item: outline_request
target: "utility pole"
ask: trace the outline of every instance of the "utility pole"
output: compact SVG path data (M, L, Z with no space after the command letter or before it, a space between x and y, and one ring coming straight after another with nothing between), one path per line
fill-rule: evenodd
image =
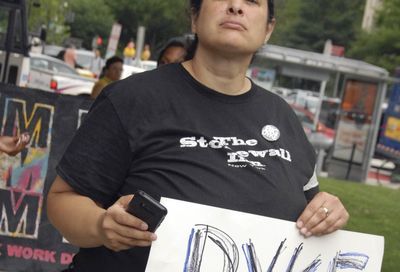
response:
M21 68L23 65L25 57L29 56L27 25L27 21L26 0L18 0L10 1L0 0L0 8L4 10L8 17L7 24L7 31L6 29L4 44L0 44L0 52L2 56L0 59L0 63L3 67L0 72L0 82L12 84L23 84L27 82L28 77L25 69ZM17 35L19 39L16 39ZM29 68L27 65L24 66ZM15 30L19 29L19 31Z
M363 19L362 24L362 29L368 32L371 31L374 26L375 22L376 12L382 5L383 4L383 0L366 0Z

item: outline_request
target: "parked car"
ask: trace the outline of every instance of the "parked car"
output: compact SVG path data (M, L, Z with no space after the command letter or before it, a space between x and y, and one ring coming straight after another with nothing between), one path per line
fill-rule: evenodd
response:
M318 132L324 135L328 138L333 140L335 136L335 130L326 126L326 125L321 122L318 122L316 128L314 128L314 114L305 108L299 105L295 104L291 104L291 106L294 111L302 124L305 131L307 135L309 135L314 132Z
M295 90L288 88L276 86L272 86L271 91L280 96L287 101L287 103L291 104L295 102L296 95L297 93Z
M79 66L85 69L90 70L90 66L92 62L95 57L95 53L92 51L87 50L83 49L76 49L77 62L77 66Z
M130 76L130 75L146 71L156 69L157 67L157 62L155 61L140 61L138 65L139 66L123 64L123 70L122 74L121 79L123 79Z
M76 50L77 62L76 69L79 74L83 76L92 78L96 78L96 74L92 71L91 72L92 67L91 66L96 56L94 51L91 51L83 49L78 49ZM105 66L105 62L103 59L103 63Z
M123 67L123 71L121 77L121 79L127 78L133 74L140 73L146 71L145 69L129 65L124 64Z
M74 95L90 95L95 80L80 76L77 71L69 66L61 60L41 54L30 53L30 69L28 87L41 89L46 91Z
M290 104L299 119L301 123L309 141L317 151L319 155L321 150L325 150L325 152L330 153L334 142L335 132L334 130L325 126L322 122L318 122L316 128L314 126L314 114L308 110L301 106L294 104Z
M148 60L146 61L141 61L139 65L140 68L142 68L147 71L150 70L156 69L157 67L157 62L155 61Z
M63 50L65 50L65 48L61 46L55 45L45 45L43 49L43 54L54 57L58 57L56 56Z
M87 50L83 49L76 49L76 65L75 69L78 73L78 74L82 76L91 78L95 78L97 76L91 71L90 70L90 66L92 61L95 57L95 53L92 51ZM54 45L45 45L43 53L46 55L63 60L63 55L65 52L66 48L60 46Z

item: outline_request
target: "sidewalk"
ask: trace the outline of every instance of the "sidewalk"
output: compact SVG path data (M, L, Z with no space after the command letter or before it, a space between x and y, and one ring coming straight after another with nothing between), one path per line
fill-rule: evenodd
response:
M400 191L400 183L392 183L390 182L391 178L390 179L391 172L382 170L379 171L379 174L377 171L371 170L368 175L367 182L366 180L365 184L376 186L381 186L393 189L399 189ZM321 172L319 175L320 177L329 178L328 173L326 172Z
M391 172L381 170L379 171L380 172L371 170L368 174L368 178L367 179L366 184L380 186L382 186L393 189L400 189L400 183L394 183L390 182L391 179L390 174L391 176Z

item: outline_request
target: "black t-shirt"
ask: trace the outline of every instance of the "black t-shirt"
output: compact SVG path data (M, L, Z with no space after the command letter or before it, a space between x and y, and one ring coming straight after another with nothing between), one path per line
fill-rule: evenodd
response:
M242 95L234 96L225 95L208 88L197 81L179 64L171 64L149 72L138 74L108 86L94 103L89 113L63 157L57 168L58 174L80 194L87 196L107 207L113 204L120 196L133 193L138 188L154 196L162 196L266 216L295 221L318 190L318 183L314 175L315 153L307 139L300 123L288 104L278 96L253 84L251 90ZM73 261L77 271L144 271L146 265L149 248L136 248L116 253L103 247L80 250Z

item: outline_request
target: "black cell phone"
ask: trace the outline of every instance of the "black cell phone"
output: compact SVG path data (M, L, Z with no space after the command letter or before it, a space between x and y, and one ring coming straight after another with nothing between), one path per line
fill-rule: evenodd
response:
M148 231L153 232L157 229L167 214L167 209L158 201L146 193L138 189L134 195L134 196L128 205L127 212L139 218L148 224Z

